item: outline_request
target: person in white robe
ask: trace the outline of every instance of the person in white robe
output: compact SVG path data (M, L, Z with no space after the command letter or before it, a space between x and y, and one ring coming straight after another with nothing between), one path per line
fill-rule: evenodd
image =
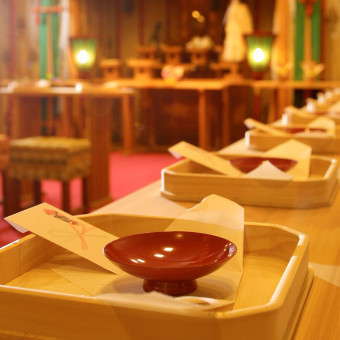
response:
M232 0L226 10L223 22L225 25L225 34L224 47L222 55L222 59L226 61L236 62L240 62L244 60L246 55L246 46L244 36L244 34L249 34L253 32L253 23L251 14L249 9L247 5L243 3L239 0Z

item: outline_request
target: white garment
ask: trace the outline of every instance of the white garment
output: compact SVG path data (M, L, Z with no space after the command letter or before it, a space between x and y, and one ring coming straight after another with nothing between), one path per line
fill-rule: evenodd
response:
M245 41L243 35L248 34L253 32L253 24L251 15L249 9L247 5L242 3L238 0L232 0L226 11L224 19L225 25L225 33L224 48L222 58L227 61L234 61L238 62L242 61L245 57L246 50L246 46Z

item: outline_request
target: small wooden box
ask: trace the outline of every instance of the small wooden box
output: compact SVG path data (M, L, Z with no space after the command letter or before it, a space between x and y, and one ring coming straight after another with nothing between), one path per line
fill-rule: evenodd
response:
M100 68L102 69L104 78L107 80L115 80L120 78L121 76L121 70L122 64L121 60L117 59L104 59L100 61Z
M190 62L195 65L201 66L205 66L208 64L209 60L209 55L211 51L211 48L199 48L189 47L191 48L186 48L186 50L190 55Z
M138 46L137 49L139 56L140 59L154 60L157 58L158 48L155 46Z
M245 143L247 148L254 150L266 151L275 147L291 139L294 139L298 141L308 145L312 147L312 153L321 155L328 154L340 154L340 136L328 136L322 137L314 136L303 136L293 135L292 137L288 136L276 136L260 131L256 129L252 129L245 132Z
M274 207L295 208L309 208L327 205L332 203L337 193L338 187L338 180L337 176L338 166L337 160L326 157L314 156L311 159L310 178L306 181L289 181L262 179L241 178L231 177L218 173L194 162L186 159L172 165L162 170L161 181L161 195L172 200L189 201L200 201L205 197L211 194L216 194L225 197L242 205L248 205ZM219 156L228 159L233 156L220 154Z
M164 54L164 58L165 64L172 65L180 65L182 62L182 60L183 46L179 45L167 46L169 45L163 45L161 48L161 49Z
M75 339L148 339L221 339L232 338L236 339L269 340L290 339L292 335L312 282L313 274L308 265L308 240L307 236L282 226L256 223L245 223L244 242L244 262L243 275L234 306L224 309L195 314L183 311L163 309L159 310L138 307L133 305L125 306L121 300L110 304L85 294L75 285L58 274L52 269L59 264L53 257L65 255L67 259L67 252L59 247L33 234L27 236L15 243L0 249L0 337L6 338ZM135 233L162 230L174 220L170 218L113 214L83 215L82 219L120 237ZM85 259L78 258L77 262L82 269ZM104 270L98 267L99 273Z
M133 69L134 77L136 79L144 80L146 79L150 79L155 77L155 70L161 68L161 64L156 60L150 59L132 59L128 60L127 65Z

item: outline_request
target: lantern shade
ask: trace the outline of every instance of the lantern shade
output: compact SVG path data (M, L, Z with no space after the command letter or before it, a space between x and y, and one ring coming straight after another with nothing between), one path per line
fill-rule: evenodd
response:
M95 62L96 57L97 43L97 39L93 38L83 37L72 37L71 40L71 49L74 62L81 75L87 73L93 66Z
M261 79L264 73L268 67L270 62L271 56L271 52L274 36L272 33L259 32L245 35L245 37L247 48L247 57L248 65L252 71L254 79Z

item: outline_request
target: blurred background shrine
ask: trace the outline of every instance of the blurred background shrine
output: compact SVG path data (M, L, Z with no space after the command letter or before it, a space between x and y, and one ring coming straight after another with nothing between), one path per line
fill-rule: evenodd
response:
M82 77L98 82L118 78L137 78L140 66L149 65L153 74L149 77L161 78L162 67L170 56L183 66L185 78L214 79L232 75L240 76L245 86L230 87L230 96L233 100L229 106L234 126L230 140L236 140L244 134L243 119L253 113L256 95L247 80L256 79L246 58L235 62L221 59L226 38L227 10L233 4L240 3L246 6L252 23L252 33L267 32L273 36L273 46L270 65L261 74L261 79L275 80L280 78L298 80L305 78L301 62L312 62L323 66L314 78L324 80L340 80L340 70L337 66L340 50L336 48L340 41L339 24L340 3L334 0L187 0L100 0L2 0L0 4L0 61L0 81L5 87L9 79L21 80L42 78L67 80ZM135 134L140 146L149 145L148 117L141 112L156 108L153 147L171 144L183 139L197 144L197 91L155 91L151 96L145 95L148 90L140 89L136 109ZM73 59L71 41L76 38L95 39L95 54L93 67L82 75ZM113 111L112 138L113 145L119 145L122 138L120 115L118 109ZM263 91L259 108L263 120L267 120L267 113L271 105L272 97L271 91ZM209 111L221 112L220 92L209 93ZM8 128L8 110L1 100L0 123L0 132L5 133ZM220 118L217 113L212 120L212 125L218 127ZM299 99L299 93L295 90L292 102ZM216 148L221 147L217 137ZM195 53L198 49L202 52L199 56Z

